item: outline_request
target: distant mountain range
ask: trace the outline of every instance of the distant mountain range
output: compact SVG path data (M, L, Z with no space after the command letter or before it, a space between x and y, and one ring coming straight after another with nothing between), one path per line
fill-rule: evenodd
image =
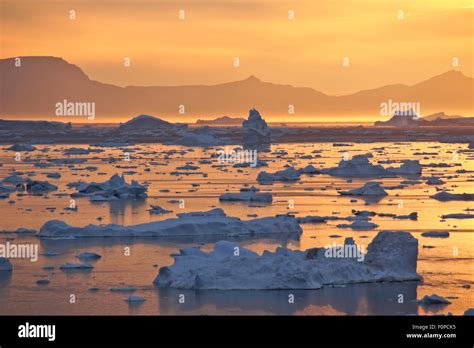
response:
M197 119L211 119L224 115L235 117L245 117L251 108L257 108L268 121L283 119L288 122L301 120L306 117L311 117L310 121L328 120L332 118L337 121L360 117L371 121L389 119L390 115L381 116L381 104L388 101L420 103L421 116L442 111L450 114L473 115L474 79L465 75L458 71L450 71L411 86L399 84L386 86L341 96L330 96L310 88L264 82L253 75L244 80L209 86L202 85L182 86L157 86L141 87L137 86L121 87L92 80L78 67L60 58L43 56L37 57L21 57L21 67L16 67L14 58L0 59L0 118L48 119L61 121L86 122L88 117L56 117L57 104L65 101L75 103L95 103L95 122L120 121L127 120L138 114L151 114L166 120L182 122L193 122Z

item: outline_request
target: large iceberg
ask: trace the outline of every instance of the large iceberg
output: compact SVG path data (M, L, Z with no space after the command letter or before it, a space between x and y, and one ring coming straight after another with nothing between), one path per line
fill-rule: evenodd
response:
M256 109L251 109L249 112L249 116L247 120L244 120L242 124L243 130L243 142L244 148L256 149L263 150L268 150L271 143L271 131L267 124Z
M284 216L268 217L250 220L241 220L236 217L228 217L220 207L207 212L185 213L177 214L178 218L174 218L136 225L124 226L115 224L103 225L88 225L84 227L75 227L58 220L52 220L45 223L41 228L39 234L40 238L71 238L94 237L169 237L192 236L214 236L235 237L248 235L252 236L280 234L301 234L302 230L296 218Z
M354 283L418 280L422 278L416 273L418 249L418 241L409 232L393 231L380 231L369 246L363 261L358 257L340 257L332 250L319 248L302 251L279 248L274 252L265 251L261 256L230 241L221 241L215 244L213 251L207 253L195 247L181 250L179 255L174 256L175 261L173 265L161 268L154 282L155 286L185 289L245 290L300 289L318 289L326 285L336 285ZM355 246L352 238L347 238L343 248L337 250L355 250L349 248Z
M114 174L108 181L101 183L80 183L76 185L77 192L70 195L73 197L77 197L90 196L92 201L104 201L116 199L138 199L147 197L147 188L134 180L132 180L130 184L126 182L124 176L119 176L118 174Z

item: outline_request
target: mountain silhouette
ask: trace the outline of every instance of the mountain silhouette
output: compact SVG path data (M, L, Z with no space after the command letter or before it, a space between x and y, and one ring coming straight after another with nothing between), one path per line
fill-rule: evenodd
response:
M152 114L164 119L182 122L192 122L198 118L210 119L224 115L236 117L246 115L249 109L256 108L267 118L284 117L287 121L293 118L310 117L312 121L330 117L335 121L363 116L375 120L389 118L380 115L380 104L389 100L397 102L420 102L422 115L443 111L450 114L473 115L474 79L465 75L458 71L449 71L411 86L396 84L340 96L331 96L310 88L264 82L253 75L243 80L209 86L203 85L173 86L133 86L121 87L92 80L78 67L58 57L37 56L21 57L21 67L15 67L15 58L0 59L1 88L0 93L0 118L10 118L49 119L80 122L84 120L56 117L55 106L57 102L95 102L96 122L113 119L119 121L126 120L137 114ZM294 114L288 113L291 105L294 109Z

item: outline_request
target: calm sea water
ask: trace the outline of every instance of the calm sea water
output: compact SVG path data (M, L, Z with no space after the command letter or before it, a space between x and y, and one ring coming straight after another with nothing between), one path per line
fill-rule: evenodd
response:
M424 168L423 176L440 176L446 183L440 186L458 193L474 191L474 155L465 144L421 143L396 143L355 144L345 147L335 147L330 143L306 144L275 144L271 151L284 150L288 155L261 153L259 158L269 161L269 168L233 168L232 164L216 168L216 148L205 149L147 144L117 149L107 149L102 153L68 156L74 158L87 158L87 163L37 168L34 161L44 162L53 158L68 158L62 152L73 145L39 145L37 151L25 154L20 162L15 161L13 152L0 150L0 179L6 178L13 171L22 172L37 180L46 180L59 186L59 190L43 196L14 195L0 201L0 230L13 230L19 227L39 229L47 220L58 219L77 226L102 223L135 224L170 218L181 212L203 211L220 206L228 215L249 219L248 214L256 214L261 217L290 212L299 216L312 215L350 216L353 209L399 214L418 212L418 221L376 217L372 219L380 227L370 231L355 231L337 228L338 221L330 221L326 224L302 225L304 232L299 240L291 239L283 240L273 239L237 240L240 244L258 252L282 246L301 250L343 242L345 237L352 237L366 247L379 230L403 230L411 232L419 241L418 270L424 281L381 284L363 284L307 291L187 291L156 289L151 285L160 267L173 263L171 254L184 247L200 245L207 250L212 249L214 240L171 241L162 239L105 240L101 239L75 240L41 240L35 236L0 233L0 243L34 243L39 245L40 256L37 262L24 259L12 259L14 270L12 274L0 276L0 314L307 314L432 314L447 313L462 314L468 307L474 307L473 291L465 285L474 285L474 219L441 219L441 215L451 213L466 213L465 209L474 209L473 202L440 202L428 197L436 193L436 186L423 184L388 190L389 195L376 203L367 204L363 199L339 196L335 189L346 190L362 186L367 179L346 180L325 175L302 176L301 180L292 184L278 183L271 186L259 186L255 180L258 172L281 170L286 163L300 168L309 164L323 168L334 166L343 157L369 152L373 153L372 162L391 160L419 159L423 164L444 162L453 165L446 168ZM141 201L91 203L88 198L75 198L78 211L67 211L73 190L65 185L74 181L106 181L113 173L129 172L125 177L149 184L149 198ZM263 191L271 191L274 196L274 204L251 207L244 203L219 203L218 196L225 192L236 192L245 184L257 185ZM84 251L95 252L102 255L91 272L63 272L58 267L66 262L79 262L75 256ZM418 306L415 300L434 293L451 299L449 306L425 308ZM125 300L130 293L109 291L112 287L135 287L133 294L145 297L146 301L138 306L129 306ZM201 167L192 174L176 176L170 173L187 162ZM443 230L452 232L447 240L421 237L422 231ZM163 216L151 215L147 210L150 204L157 204L174 212ZM407 178L380 179L385 186L395 186ZM46 178L47 172L61 172L61 179ZM320 151L318 158L300 159L305 155L313 154L314 149ZM49 285L36 285L38 279L49 279ZM288 293L295 294L295 303L288 303ZM185 304L179 303L179 294L185 294ZM213 164L199 164L199 160L213 160ZM125 161L125 152L131 153L131 161ZM170 202L183 199L184 206ZM54 270L44 270L43 266L53 266ZM403 303L398 302L399 294L403 294ZM72 293L76 303L69 303ZM455 173L460 169L466 169L465 173Z

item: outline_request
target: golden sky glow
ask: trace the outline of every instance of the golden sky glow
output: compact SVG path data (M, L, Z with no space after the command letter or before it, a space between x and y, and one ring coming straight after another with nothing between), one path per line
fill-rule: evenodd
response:
M80 67L93 79L119 85L160 85L213 84L243 79L252 74L265 81L310 87L329 94L343 94L394 83L412 84L452 69L452 59L457 56L459 64L458 70L469 76L473 75L474 2L461 0L419 0L397 1L363 0L303 0L299 1L257 0L116 0L53 1L49 0L1 0L1 58L29 55L59 56ZM124 67L124 57L131 57L131 67ZM185 20L178 19L179 10L185 10ZM233 67L234 57L240 58L240 67ZM69 19L69 10L75 10L76 20ZM349 57L349 67L343 67L344 57ZM294 11L294 20L288 18L290 9ZM398 18L402 10L404 19Z

